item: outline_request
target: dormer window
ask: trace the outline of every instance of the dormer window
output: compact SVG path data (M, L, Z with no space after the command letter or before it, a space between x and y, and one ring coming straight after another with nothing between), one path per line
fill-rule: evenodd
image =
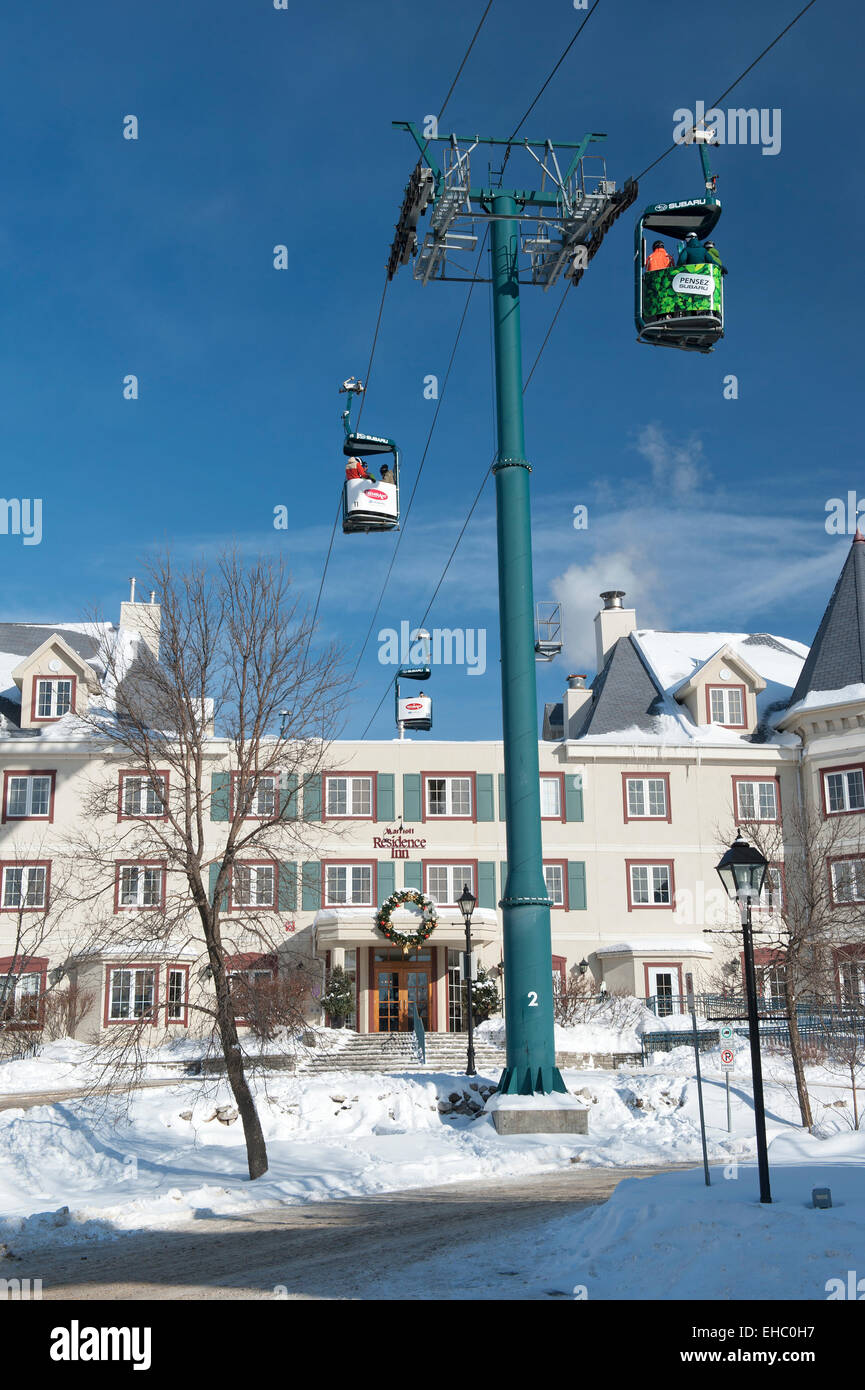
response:
M70 677L36 677L34 683L33 718L37 720L52 720L61 718L73 708L74 679Z
M745 712L745 687L741 685L724 686L710 685L707 689L709 722L730 728L742 728L746 727Z

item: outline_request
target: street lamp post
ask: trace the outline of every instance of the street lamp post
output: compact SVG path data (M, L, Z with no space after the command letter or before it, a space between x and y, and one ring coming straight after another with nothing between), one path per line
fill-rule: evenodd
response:
M743 838L740 830L735 841L716 867L726 892L738 905L742 924L746 994L753 1084L760 1196L761 1203L771 1203L771 1198L765 1119L756 982L752 927L752 902L760 899L769 863L758 849L748 844Z
M466 944L465 961L468 1046L466 1075L471 1076L476 1075L473 1038L472 981L472 968L471 921L473 912L477 904L477 900L467 885L463 885L463 890L457 901L465 921Z

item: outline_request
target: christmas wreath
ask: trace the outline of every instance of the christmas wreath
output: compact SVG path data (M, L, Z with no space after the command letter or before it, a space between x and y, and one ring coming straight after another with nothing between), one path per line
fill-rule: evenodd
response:
M414 890L405 890L391 895L381 906L376 917L376 925L390 942L402 948L405 955L411 950L419 950L431 935L437 924L435 904L421 893ZM391 925L391 915L394 909L406 903L412 903L421 908L424 914L414 934L405 934L398 931Z

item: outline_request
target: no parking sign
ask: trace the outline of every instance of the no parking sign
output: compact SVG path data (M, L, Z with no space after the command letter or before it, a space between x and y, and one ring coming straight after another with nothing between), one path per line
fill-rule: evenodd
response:
M731 1067L734 1061L734 1053L732 1049L728 1047L724 1047L721 1051L720 1057L722 1065L725 1067Z

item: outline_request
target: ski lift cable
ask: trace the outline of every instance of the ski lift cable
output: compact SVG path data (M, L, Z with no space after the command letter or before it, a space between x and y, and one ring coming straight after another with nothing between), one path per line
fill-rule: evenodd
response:
M808 2L785 27L761 52L707 109L717 108L720 104L729 94L757 65L818 0L808 0ZM643 177L660 163L671 153L679 147L674 143L635 177L635 182L639 182Z
M352 681L356 677L386 591L397 556L430 447L462 334L475 285L478 283L478 273L485 249L488 227L484 233L478 258L468 290L445 373L441 390L438 396L433 417L417 470L409 499L397 538L372 616L352 674Z

